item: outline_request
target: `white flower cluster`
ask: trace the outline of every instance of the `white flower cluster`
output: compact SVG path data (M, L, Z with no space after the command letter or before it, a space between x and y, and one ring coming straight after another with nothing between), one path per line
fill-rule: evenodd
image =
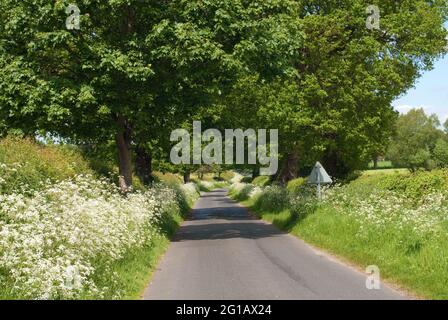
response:
M184 184L180 187L186 198L190 200L190 201L194 201L198 198L200 193L196 184L191 182L190 183Z
M347 193L343 187L331 189L331 194L325 201L330 204L340 213L349 215L361 222L361 229L371 226L381 230L388 228L415 233L420 236L432 235L436 235L442 224L448 220L448 196L443 193L430 194L423 198L416 204L404 196L396 192L384 190L375 189L367 196L362 198L356 197L348 193Z
M249 195L250 198L252 198L256 197L261 194L263 193L263 188L259 187L260 186L255 186L251 191Z
M248 186L252 187L252 185L250 184L239 182L233 182L230 187L230 191L231 190L235 192L241 192L243 189L248 187Z
M202 180L203 181L199 181L198 184L209 190L213 189L215 185L213 182Z
M106 288L98 287L93 279L100 265L103 273L112 262L119 260L131 249L141 247L148 243L159 229L158 222L163 215L178 212L179 208L178 196L174 190L160 185L145 192L136 192L123 197L115 186L105 180L97 180L90 176L79 176L71 180L64 181L48 186L43 190L34 193L31 197L18 193L0 196L0 270L6 271L13 285L11 291L21 297L36 299L72 299L88 294L89 297L101 298ZM192 192L192 186L185 186L188 192Z
M234 172L234 175L230 181L232 184L239 183L244 177L244 176L237 172Z

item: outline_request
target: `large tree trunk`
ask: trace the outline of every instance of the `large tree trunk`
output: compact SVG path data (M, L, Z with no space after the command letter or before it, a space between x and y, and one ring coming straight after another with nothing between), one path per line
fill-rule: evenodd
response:
M150 153L146 151L144 147L138 146L137 145L136 152L135 167L137 176L139 177L143 184L147 185L151 183L152 181L152 157Z
M119 185L122 192L125 193L129 191L132 186L132 166L130 145L131 143L131 131L128 125L126 119L122 115L118 115L117 119L117 123L118 129L116 136L116 141L118 154L119 166Z
M289 181L294 179L298 177L299 165L299 155L298 151L293 151L288 154L287 155L282 167L282 168L278 177L278 181L283 185L286 185Z
M185 171L183 175L185 185L186 184L191 182L190 171L188 170L186 171Z

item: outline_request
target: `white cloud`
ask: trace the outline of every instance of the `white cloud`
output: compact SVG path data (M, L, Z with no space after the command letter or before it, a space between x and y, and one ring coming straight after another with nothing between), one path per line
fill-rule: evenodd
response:
M401 113L406 113L410 110L414 108L416 108L416 107L408 105L398 105L393 107L395 108L395 109Z

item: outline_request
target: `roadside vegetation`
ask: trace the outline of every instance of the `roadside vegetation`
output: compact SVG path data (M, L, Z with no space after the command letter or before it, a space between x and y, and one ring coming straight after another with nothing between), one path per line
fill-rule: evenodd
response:
M380 169L375 175L365 174L348 183L327 188L324 192L324 199L320 203L316 201L315 188L306 185L304 179L294 180L289 183L288 188L274 185L262 187L253 184L233 183L229 194L235 199L241 201L264 220L268 221L308 242L345 258L364 268L370 265L377 265L380 269L382 278L398 284L423 297L435 299L448 299L448 189L448 170L442 169L429 172L423 171L412 173L408 171L401 171L382 173Z
M199 195L199 189L195 183L183 184L172 175L158 174L158 182L148 187L139 189L124 195L114 181L100 176L89 168L89 164L77 149L64 146L48 146L27 140L8 138L0 142L0 299L103 299L138 298L149 280L150 272L156 265L160 256L164 251L172 234Z

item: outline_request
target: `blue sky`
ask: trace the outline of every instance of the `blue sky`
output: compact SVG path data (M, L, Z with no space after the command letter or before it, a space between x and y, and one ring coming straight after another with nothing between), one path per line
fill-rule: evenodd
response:
M415 88L410 90L403 96L394 102L395 109L402 113L405 113L412 108L421 107L429 114L437 114L442 123L448 119L448 55L436 63L433 70L425 73L422 76L415 85Z

